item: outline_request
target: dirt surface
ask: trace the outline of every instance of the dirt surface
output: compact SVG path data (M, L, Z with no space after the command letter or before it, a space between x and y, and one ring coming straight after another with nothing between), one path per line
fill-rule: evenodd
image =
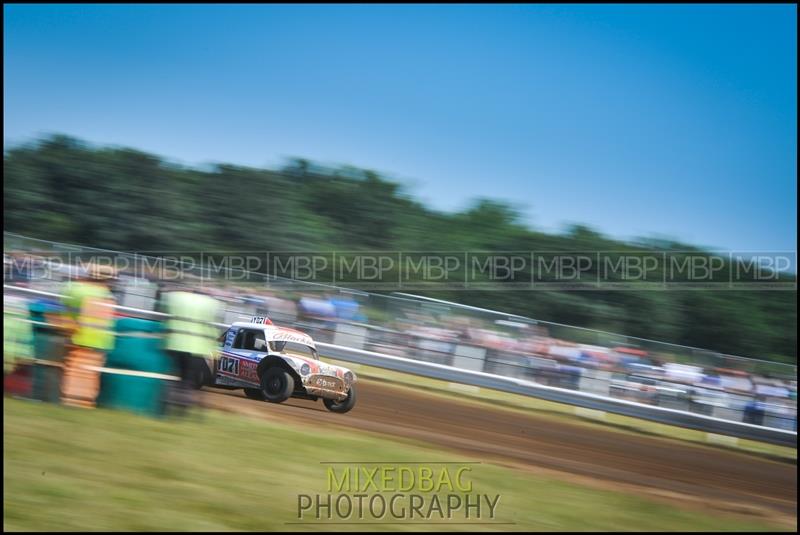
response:
M618 432L540 417L533 410L528 415L486 405L477 405L364 379L358 383L358 403L352 411L344 415L332 414L319 402L292 399L279 405L245 399L241 390L206 389L203 398L205 406L248 414L278 421L291 421L356 429L426 442L464 452L483 460L509 465L596 485L637 492L645 492L653 496L725 511L763 516L796 526L797 486L797 468L795 463L773 461L749 455L662 438Z

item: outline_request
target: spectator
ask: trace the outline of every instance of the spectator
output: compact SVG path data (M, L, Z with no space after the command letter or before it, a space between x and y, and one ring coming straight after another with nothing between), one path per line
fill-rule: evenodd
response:
M765 398L759 395L752 399L745 405L743 422L758 425L762 425L765 412L765 403L764 405Z

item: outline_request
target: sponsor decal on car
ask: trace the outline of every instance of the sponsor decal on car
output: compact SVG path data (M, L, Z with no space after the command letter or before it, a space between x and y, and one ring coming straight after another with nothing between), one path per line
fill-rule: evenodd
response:
M233 329L233 328L229 330L228 331L226 335L225 346L226 346L230 347L232 344L234 340L237 333L238 329Z
M314 387L326 390L339 392L344 391L344 382L340 379L336 377L323 375L314 375L308 378L307 386Z
M257 362L242 360L240 363L240 373L239 377L243 380L248 381L255 383L259 383L259 378L257 372L258 364Z
M313 341L309 336L298 331L294 331L289 329L279 329L271 333L271 339L275 341L282 341L299 343L310 347L314 347Z

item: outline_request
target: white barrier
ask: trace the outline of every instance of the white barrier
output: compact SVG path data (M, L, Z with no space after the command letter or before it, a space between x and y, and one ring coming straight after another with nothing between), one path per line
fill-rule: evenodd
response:
M579 391L544 385L528 380L506 377L478 371L466 370L445 365L329 344L316 343L321 354L335 359L383 368L443 380L530 396L599 411L603 411L700 430L712 433L756 440L786 446L797 447L797 433L794 431L745 423L663 407L656 406Z

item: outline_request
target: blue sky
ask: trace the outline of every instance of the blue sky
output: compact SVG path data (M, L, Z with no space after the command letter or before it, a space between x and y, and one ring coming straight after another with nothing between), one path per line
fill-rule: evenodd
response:
M725 250L796 250L797 190L797 11L794 5L750 6L595 6L449 5L247 6L5 5L4 10L4 134L6 147L51 132L67 133L96 143L133 146L188 164L223 162L273 167L291 156L373 168L409 185L409 191L439 210L464 209L476 196L504 199L518 205L533 228L560 232L567 223L582 222L614 237L661 236Z

